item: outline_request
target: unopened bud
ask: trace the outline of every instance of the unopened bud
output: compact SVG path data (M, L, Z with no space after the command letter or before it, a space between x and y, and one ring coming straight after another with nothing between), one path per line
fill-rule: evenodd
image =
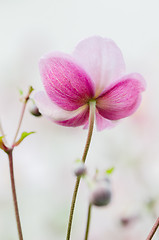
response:
M87 171L86 166L85 167L84 163L83 163L78 164L77 162L77 165L74 170L74 173L77 177L85 175Z
M97 181L93 189L90 194L90 202L92 205L99 206L104 206L108 205L111 199L111 191L110 184L111 183L107 182L104 178L103 181Z
M31 106L33 107L30 108L30 113L35 116L37 117L41 116L41 112L40 114L39 110L35 104Z
M131 224L136 220L137 220L139 216L137 215L133 215L131 216L125 216L120 219L120 221L123 226L127 226Z

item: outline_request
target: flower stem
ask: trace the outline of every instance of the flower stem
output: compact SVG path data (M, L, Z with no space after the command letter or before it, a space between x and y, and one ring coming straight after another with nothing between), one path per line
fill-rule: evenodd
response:
M85 162L89 148L92 136L94 124L95 112L95 106L96 102L95 101L91 101L93 102L90 102L90 111L89 124L89 128L86 142L82 158L82 162L85 163Z
M69 221L68 224L67 235L66 239L69 240L70 238L72 223L74 211L76 199L79 185L80 181L80 177L77 177L75 185L72 199L70 211Z
M4 140L5 145L8 145L7 140L6 140L4 132L2 126L1 121L0 120L0 133L3 137L3 142Z
M13 150L12 149L8 151L9 164L10 174L11 184L13 199L14 206L16 219L17 226L19 238L19 240L23 240L22 230L21 226L19 213L18 206L17 198L16 194L16 190L14 177L13 164L13 157L12 152Z
M95 112L95 106L96 102L94 101L90 101L89 106L89 126L87 138L84 150L82 157L82 162L85 163L86 159L90 144L92 136L94 124ZM78 190L80 182L81 177L77 177L75 185L73 194L72 199L71 205L69 218L67 232L66 240L68 240L70 239L72 223L73 219L73 217L75 206Z
M146 240L151 240L153 237L156 231L159 226L159 217L158 217L150 232Z
M87 218L87 222L85 234L85 238L83 239L87 240L88 238L89 229L90 225L91 213L92 206L93 205L89 204Z
M6 147L6 152L8 156L9 162L10 177L11 183L12 192L14 208L15 212L17 227L19 238L19 240L23 240L23 237L21 225L19 212L17 199L15 183L14 176L13 159L13 152L15 145L16 139L18 135L21 125L24 116L25 108L26 110L26 105L29 99L30 95L33 90L33 88L31 87L29 87L28 93L24 99L24 101L20 118L17 130L15 134L14 141L13 139L12 147ZM1 131L3 134L3 130L1 127Z
M24 99L24 102L22 108L20 119L18 125L17 130L15 134L14 141L13 139L12 147L14 147L15 142L19 132L22 122L24 116L25 108L26 110L26 105L29 99L30 95L33 90L33 88L31 87L29 87L28 93Z

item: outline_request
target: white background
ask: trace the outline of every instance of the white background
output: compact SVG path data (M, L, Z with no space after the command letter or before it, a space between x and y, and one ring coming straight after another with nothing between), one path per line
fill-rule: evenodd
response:
M143 101L138 111L131 117L123 120L113 129L100 132L95 131L87 161L89 172L94 172L95 168L104 169L115 165L115 170L112 177L112 184L113 198L110 205L101 209L93 208L90 235L90 240L117 240L146 239L149 232L159 212L159 160L158 148L159 144L159 110L158 106L159 98L158 92L159 88L159 0L136 0L132 1L126 0L56 0L22 1L0 0L0 116L7 139L11 143L15 133L21 109L19 98L18 88L23 89L26 94L29 84L37 90L42 89L38 66L39 59L44 53L55 50L63 51L70 53L78 42L82 39L93 35L99 35L113 39L121 49L127 66L127 72L139 72L145 77L147 84L147 89L143 96ZM24 239L35 240L63 240L65 236L70 203L75 179L72 173L74 159L81 157L87 132L80 128L67 128L55 125L43 118L37 119L30 115L27 108L21 131L37 131L34 135L28 137L14 152L14 160L18 199L24 235ZM14 216L9 177L7 156L0 150L0 240L13 240L18 238ZM73 228L72 239L83 240L88 202L88 190L86 184L82 183L80 188ZM121 226L121 220L124 216L136 219L126 226ZM148 210L148 201L154 202ZM158 240L157 235L153 238Z

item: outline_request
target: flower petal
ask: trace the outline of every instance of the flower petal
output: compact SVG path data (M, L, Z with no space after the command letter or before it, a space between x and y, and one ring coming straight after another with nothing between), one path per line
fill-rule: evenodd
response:
M81 107L74 111L67 111L62 109L52 102L48 96L43 92L37 92L33 97L38 108L42 115L49 119L50 120L58 124L66 126L71 126L75 127L77 126L84 125L87 120L88 120L89 114L89 109L88 105L85 105Z
M104 38L98 36L94 36L84 40L79 43L73 53L73 56L89 75L94 82L95 84L96 91L95 93L97 98L101 92L106 89L106 88L111 82L115 81L121 77L125 72L125 65L122 54L120 50L112 40Z
M86 123L89 117L89 112L87 107L86 109L85 109L76 115L76 116L66 120L60 121L62 120L58 121L55 121L55 123L56 123L63 126L71 127L75 127L83 125Z
M57 52L50 55L50 54L42 58L41 58L39 66L45 89L48 95L52 101L62 108L66 110L75 110L83 105L88 102L88 100L94 96L94 87L93 83L90 78L82 68L68 55Z
M140 103L141 97L141 92L144 91L145 87L145 82L143 78L140 74L135 73L123 77L122 79L111 86L104 93L98 97L96 106L97 106L98 111L103 117L108 119L111 120L116 120L127 117L128 116L135 112Z
M112 121L103 117L99 114L98 110L96 108L96 127L98 131L100 131L106 128L109 129L113 127L117 124L117 121Z

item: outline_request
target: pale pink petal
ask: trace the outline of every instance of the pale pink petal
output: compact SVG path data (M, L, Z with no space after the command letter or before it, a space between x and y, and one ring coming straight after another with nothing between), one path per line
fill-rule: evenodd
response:
M72 111L67 111L59 107L51 101L49 97L43 92L38 92L36 93L35 93L33 98L41 114L50 120L61 125L68 126L74 126L72 127L78 126L86 124L85 123L88 119L89 113L89 109L88 105L85 105L81 107L76 110Z
M98 131L100 131L106 128L109 129L113 127L117 124L117 121L112 121L103 117L99 114L98 110L96 110L96 127Z
M99 114L97 108L95 114L96 129L99 131L100 131L106 128L109 129L113 127L117 124L118 121L112 121L103 117ZM89 125L89 119L88 119L83 128L84 129L88 129Z
M87 107L85 110L77 114L76 116L66 120L60 121L55 121L55 123L56 123L63 126L71 127L75 127L83 125L87 122L89 117L89 112Z
M89 125L89 117L88 119L85 123L83 127L83 129L88 129Z
M96 89L95 96L98 97L101 92L106 89L111 82L115 81L121 77L125 72L125 65L122 54L120 50L117 46L112 40L104 38L98 36L94 36L84 40L79 43L73 53L73 56L77 61L86 71L92 80L94 81Z
M88 100L94 96L94 87L93 83L90 78L84 70L68 55L55 52L57 53L50 54L42 58L41 58L39 66L45 89L48 95L52 101L62 108L66 110L73 110L77 109L88 102Z
M145 82L143 78L140 74L134 73L136 74L130 74L124 77L114 84L107 89L103 94L98 97L96 105L98 110L99 114L106 118L110 120L116 120L127 117L128 116L135 112L139 105L141 100L141 92L144 91L145 87Z

